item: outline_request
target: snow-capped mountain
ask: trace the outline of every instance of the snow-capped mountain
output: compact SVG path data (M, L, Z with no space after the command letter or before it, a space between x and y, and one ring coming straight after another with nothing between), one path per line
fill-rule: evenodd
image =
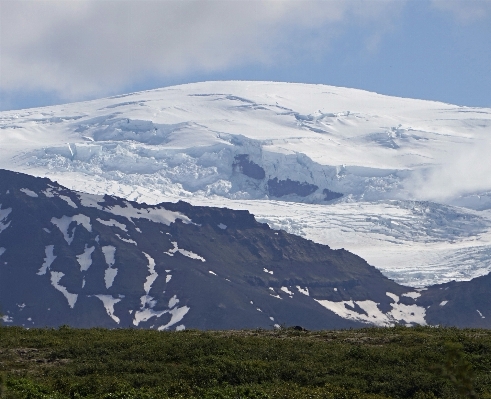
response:
M270 328L283 325L299 325L311 329L359 327L368 325L419 324L436 324L491 327L490 274L467 282L457 282L417 290L397 284L361 258L343 249L336 250L257 222L249 212L223 208L197 207L183 202L146 205L111 196L100 196L72 191L46 179L0 169L0 303L4 324L31 327L69 325L81 327L125 327L167 329L199 328L204 329Z
M247 209L261 222L335 248L345 248L359 255L398 282L418 287L455 280L467 280L491 271L491 156L491 109L462 107L435 102L389 97L363 91L329 86L264 82L208 82L178 86L74 104L0 113L0 167L51 178L72 189L95 194L109 194L148 204L182 199L192 204Z

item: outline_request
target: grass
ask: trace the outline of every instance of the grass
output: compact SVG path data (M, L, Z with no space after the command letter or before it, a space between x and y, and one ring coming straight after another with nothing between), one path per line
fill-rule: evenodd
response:
M0 394L5 398L262 398L380 399L385 398L491 398L491 331L475 329L435 328L425 327L406 328L398 326L391 328L373 328L337 331L298 331L293 329L232 331L200 331L164 332L130 329L107 330L103 329L25 329L14 327L0 327Z

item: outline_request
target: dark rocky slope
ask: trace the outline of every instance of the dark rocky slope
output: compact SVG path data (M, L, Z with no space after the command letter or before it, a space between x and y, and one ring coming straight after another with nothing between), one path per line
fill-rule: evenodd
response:
M457 305L435 306L436 302L443 301L444 293L463 298L469 296L466 284L481 284L484 293L488 285L474 282L449 284L449 289L432 288L419 294L388 279L358 256L344 250L336 250L258 223L249 212L219 208L195 207L183 202L147 206L109 196L102 197L71 191L49 180L0 169L0 304L5 324L37 327L67 324L78 327L130 327L164 329L200 328L205 329L271 328L276 325L300 325L309 329L362 327L369 323L379 325L424 323L425 312L430 323L485 326L488 319L475 320L468 315L469 299Z

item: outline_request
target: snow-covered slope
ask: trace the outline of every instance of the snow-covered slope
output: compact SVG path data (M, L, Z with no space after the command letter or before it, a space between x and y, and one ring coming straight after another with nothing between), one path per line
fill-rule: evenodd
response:
M361 256L399 282L416 286L456 279L462 281L491 271L491 156L491 109L461 107L434 102L389 97L363 91L329 86L264 82L208 82L166 88L82 103L0 113L0 167L51 178L73 189L99 194L107 193L150 204L181 199L199 205L224 206L235 209L247 209L270 225L337 248L345 248Z

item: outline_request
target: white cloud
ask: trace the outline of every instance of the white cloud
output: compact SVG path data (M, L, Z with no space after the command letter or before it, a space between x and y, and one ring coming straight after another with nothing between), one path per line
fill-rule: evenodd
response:
M491 17L491 0L432 0L433 7L439 10L452 13L451 14L459 21L463 23L469 23Z
M491 159L489 156L491 149L487 143L483 141L478 144L461 145L458 149L448 152L441 160L440 165L414 174L412 179L406 183L406 189L414 194L414 198L421 199L430 200L438 202L448 202L461 196L472 194L480 194L491 191Z
M178 77L189 73L218 71L237 66L274 63L301 54L325 51L331 37L352 25L366 24L373 29L374 38L384 30L379 28L399 13L405 2L401 0L364 1L360 0L311 0L283 1L225 0L207 1L191 0L165 1L75 0L67 1L29 0L0 0L1 55L0 60L0 89L5 91L22 90L40 90L53 91L65 99L77 99L89 96L106 94L151 76Z

